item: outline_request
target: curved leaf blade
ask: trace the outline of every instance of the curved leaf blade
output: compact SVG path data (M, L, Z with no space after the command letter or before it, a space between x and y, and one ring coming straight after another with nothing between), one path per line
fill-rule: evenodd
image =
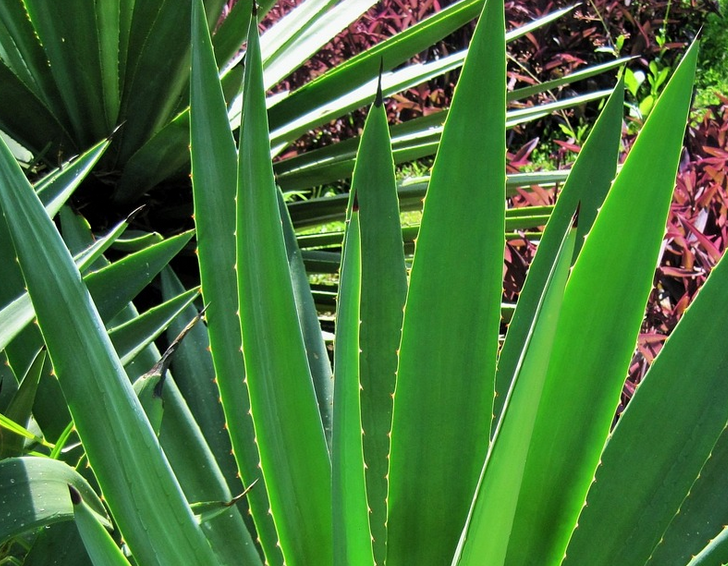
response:
M566 232L558 246L554 260L545 280L543 293L539 296L503 409L503 414L497 426L490 445L474 502L453 563L458 565L503 564L507 552L511 527L516 513L520 485L546 375L564 292L570 269L578 230L573 226Z
M184 563L210 564L212 553L191 512L133 392L131 385L104 329L97 311L75 265L53 224L4 143L0 142L0 173L5 181L0 184L0 200L40 326L68 405L94 471L121 531L138 559L148 564ZM151 518L142 525L138 521L139 515ZM168 524L174 524L178 527L170 532Z
M296 310L279 211L270 155L267 116L257 26L252 21L248 36L238 170L237 219L237 262L239 308L246 375L263 476L265 480L285 562L289 564L325 564L332 561L331 466ZM281 426L280 419L297 423L295 427ZM282 343L287 345L284 350L277 347Z
M75 522L84 545L94 566L130 566L130 564L97 516L74 486L68 485L71 501L73 505Z
M0 501L3 511L0 515L0 544L3 544L13 537L28 531L60 521L73 519L73 508L69 497L68 484L73 485L84 497L95 512L106 517L103 505L86 480L67 464L56 460L34 457L6 458L0 462Z
M521 490L517 515L510 541L508 561L532 560L535 556L543 563L559 563L562 559L596 469L607 438L642 321L660 250L680 156L691 96L697 49L695 44L686 54L645 125L614 183L582 249L567 285L555 342Z
M383 564L386 556L386 540L388 475L392 413L392 398L395 388L404 304L407 293L407 281L394 167L386 113L380 88L367 120L362 137L352 184L360 221L361 270L360 325L359 333L361 422L372 538L376 563Z
M353 566L372 566L374 562L367 499L360 399L360 359L359 344L361 285L361 250L358 211L351 210L344 244L341 267L341 283L339 288L334 359L335 382L334 431L332 449L332 497L333 513L334 563L349 564Z
M281 565L283 560L274 523L269 512L270 504L258 464L260 460L252 418L241 345L242 341L238 308L237 276L235 272L236 252L235 238L236 149L230 128L211 43L200 1L196 0L193 4L192 58L190 132L193 192L199 263L203 298L208 307L208 330L212 357L226 423L240 475L245 487L258 480L258 487L249 493L248 499L258 535L267 560L272 566Z
M496 381L496 397L494 403L494 420L498 419L532 320L547 277L564 234L568 231L573 212L579 202L579 236L576 246L575 260L609 189L616 173L621 137L624 90L623 82L620 81L607 103L579 155L560 194L545 231L539 243L538 251L528 271L526 282L519 298L513 318L509 325L505 342L499 357Z

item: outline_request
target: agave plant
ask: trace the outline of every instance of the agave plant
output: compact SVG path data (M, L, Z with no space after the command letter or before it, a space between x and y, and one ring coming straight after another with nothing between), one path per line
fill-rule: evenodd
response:
M410 270L404 253L390 134L378 89L355 160L341 263L332 373L292 223L273 174L261 50L255 24L249 29L238 144L236 148L202 1L191 5L190 140L197 244L206 324L192 325L198 289L186 290L166 265L191 237L123 236L126 221L95 242L81 218L63 208L58 231L51 219L111 142L102 142L38 185L31 186L5 142L0 144L3 276L0 342L9 365L3 368L0 546L8 564L46 564L63 540L65 562L104 564L434 564L716 564L725 562L725 506L700 503L725 491L723 436L728 414L723 398L727 352L722 331L728 315L727 266L720 262L662 350L616 427L611 427L658 261L690 100L698 45L688 49L617 175L624 83L619 81L558 197L502 346L500 329L503 255L506 226L506 39L503 2L486 0L439 143ZM130 303L132 296L162 269L163 304L140 315ZM150 342L183 312L170 328L170 350L161 357ZM112 245L135 252L110 264L103 254Z
M126 214L137 201L160 182L176 188L189 186L189 111L190 3L149 0L142 2L114 1L101 4L82 0L64 3L62 10L34 0L11 0L0 5L0 69L4 103L0 113L0 129L29 151L26 160L48 167L56 166L120 128L87 182L84 200L107 210L96 214L116 220L116 208ZM484 0L460 0L425 20L339 66L292 93L279 93L268 100L271 125L271 143L277 153L307 132L364 105L374 89L366 85L375 79L381 59L385 70L385 94L400 91L461 66L465 52L457 53L429 64L401 66L413 56L478 16ZM307 0L267 29L261 40L266 88L274 87L374 4L374 0ZM239 125L241 50L250 19L252 0L240 0L218 26L225 0L206 0L205 8L233 126ZM351 143L328 149L327 167L321 168L320 155L279 162L277 169L283 187L307 187L333 175L335 180L350 172L355 146ZM398 160L434 153L437 131L430 128L442 125L444 114L411 124L404 139L397 141ZM519 121L580 102L583 97L520 114ZM598 67L534 89L545 91L601 71ZM568 12L564 9L511 33L513 39ZM513 98L531 95L532 89L512 93ZM274 2L261 2L261 18ZM583 95L588 99L604 96L603 92Z

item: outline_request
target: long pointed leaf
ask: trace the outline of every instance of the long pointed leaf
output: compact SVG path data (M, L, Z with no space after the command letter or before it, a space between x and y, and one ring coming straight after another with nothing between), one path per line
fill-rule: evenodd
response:
M292 223L282 195L279 190L278 195L279 210L282 220L284 237L293 286L294 295L312 377L325 434L329 447L331 442L333 415L333 391L334 387L332 370L322 333L305 266Z
M728 407L720 400L726 387L725 372L728 355L723 329L728 321L728 262L722 260L714 270L666 343L628 406L604 451L596 477L567 553L567 564L579 564L591 540L600 539L600 554L589 559L592 564L646 563L690 492L728 422ZM629 478L630 490L624 490L625 478ZM716 495L720 493L717 481L712 492ZM694 521L698 525L708 521Z
M0 172L4 180L0 185L0 199L42 332L68 405L96 476L125 538L139 560L149 564L189 563L210 564L212 554L176 481L140 408L127 377L104 330L97 311L68 252L38 199L4 143L0 142ZM150 518L142 526L137 519L140 515ZM178 527L170 532L169 524L174 524Z
M239 306L246 374L262 469L270 499L272 515L277 528L285 561L289 564L326 564L332 560L331 519L331 467L296 310L277 201L277 189L274 182L268 138L268 128L257 27L253 22L249 31L239 152L237 208L237 262ZM297 426L281 426L283 416Z
M362 441L362 426L359 396L360 385L359 374L360 303L361 295L361 257L358 210L351 210L341 266L341 281L337 312L337 332L334 354L335 383L334 430L332 450L332 500L333 510L334 564L349 564L353 566L372 566L374 562L367 499L364 455Z
M6 410L2 412L3 416L25 427L30 419L36 393L46 358L46 352L41 350L34 360L28 371L20 383L17 391ZM17 434L0 443L0 459L12 456L22 456L24 439Z
M383 564L386 556L386 540L388 473L392 411L392 397L395 387L403 312L407 290L407 281L395 177L386 114L380 89L365 126L352 185L359 209L361 241L361 297L359 341L360 357L361 412L371 530L376 564Z
M558 563L562 559L607 438L639 331L657 263L676 174L691 95L697 49L694 45L687 53L648 119L611 189L576 262L565 293L562 311L520 495L517 517L510 540L508 560L527 561L536 557L544 564Z
M110 133L116 122L118 105L118 91L110 92L118 88L116 65L109 65L108 57L117 57L114 45L99 45L100 31L105 35L110 32L109 28L101 30L97 27L96 10L88 7L87 3L80 0L51 5L35 0L25 0L25 6L48 58L50 68L69 116L74 138L83 145L88 145ZM114 2L107 1L102 5L114 12ZM117 100L115 106L109 107L105 102ZM107 19L107 24L113 21L111 13ZM111 77L111 85L106 83ZM109 73L103 76L102 71ZM100 13L108 13L101 9Z
M237 281L234 268L236 260L235 233L236 150L229 124L210 38L199 1L194 1L193 6L191 101L191 152L193 191L200 271L204 301L209 304L208 312L210 346L223 408L235 458L244 484L248 486L259 479L258 487L250 492L248 499L255 524L267 561L274 566L282 564L283 560L272 518L268 512L270 505L258 465L260 461L250 409L241 344L242 339L238 314Z
M504 247L505 169L505 28L503 2L488 0L480 19L456 91L430 181L413 265L404 319L394 406L391 443L387 564L391 566L416 563L448 563L462 530L486 452L492 403L502 283L502 260Z
M94 566L131 566L128 561L97 516L75 487L69 485L70 498L73 504L74 512L74 517L79 533Z
M654 549L647 566L682 566L689 562L690 558L696 555L711 541L724 525L728 524L728 483L725 472L728 467L728 434L725 429L712 450L711 456L700 470L700 474L691 487L689 493L681 503L679 513L672 518L659 543Z
M232 448L224 414L220 401L220 391L216 382L207 327L203 325L195 325L180 345L172 360L172 367L177 385L216 458L230 489L233 494L242 490L242 485ZM162 294L165 300L185 292L183 285L170 268L166 268L161 275ZM192 320L198 312L194 306L189 306L180 317L169 326L167 336L170 342L182 331L188 321Z
M21 458L8 458L0 462L0 501L3 511L0 515L0 545L19 534L60 521L73 519L73 511L68 492L68 484L72 485L82 494L97 513L105 515L104 507L86 480L70 467L62 462L44 458L25 457Z
M544 290L534 310L532 320L505 403L502 416L491 442L471 514L462 536L459 550L452 564L462 565L503 564L507 552L510 532L516 512L520 484L538 410L541 392L543 388L566 283L571 265L577 233L576 227L571 227L559 243L555 259L544 283Z
M687 566L714 566L726 564L728 560L728 526L724 526L721 532L699 553L691 559Z
M540 241L537 254L528 270L527 279L517 304L513 319L509 325L507 336L499 357L494 408L494 419L498 419L537 304L564 233L568 230L573 212L578 202L580 210L578 228L580 236L576 245L577 254L611 185L616 172L621 136L624 88L621 80L606 105L578 157L561 192L544 234Z

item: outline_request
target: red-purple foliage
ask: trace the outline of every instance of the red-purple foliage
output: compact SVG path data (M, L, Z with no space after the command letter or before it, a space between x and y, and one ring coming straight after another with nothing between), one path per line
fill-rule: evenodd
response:
M630 377L623 392L623 404L628 401L647 368L713 268L725 251L728 237L728 98L723 97L720 104L700 111L688 129L685 149L679 171L669 218L664 253L656 273L655 284L648 306L647 314L639 340L638 351L630 368Z

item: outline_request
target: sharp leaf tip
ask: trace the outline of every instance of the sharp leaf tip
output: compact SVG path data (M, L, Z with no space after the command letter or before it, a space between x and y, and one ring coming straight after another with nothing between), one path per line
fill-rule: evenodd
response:
M378 80L377 91L374 104L378 107L382 105L383 101L382 86L383 62L383 58L380 58L380 62L378 76Z

